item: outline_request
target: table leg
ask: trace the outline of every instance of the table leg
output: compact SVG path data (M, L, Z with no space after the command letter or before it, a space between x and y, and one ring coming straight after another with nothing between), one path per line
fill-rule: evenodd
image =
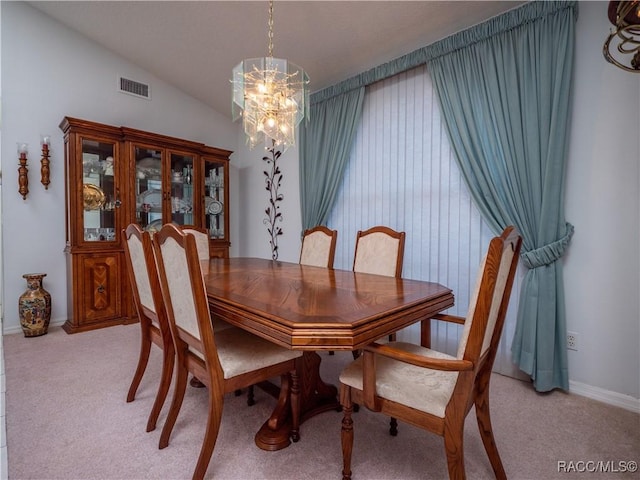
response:
M336 387L326 383L321 379L319 370L321 359L316 352L304 352L303 356L299 359L297 365L300 381L301 423L318 414L330 410L339 410L340 406L337 395L338 391ZM290 408L285 408L279 403L270 417L263 425L255 437L256 445L264 450L275 451L287 447L290 443L289 439L291 427L288 416ZM273 388L263 385L259 385L263 389L273 392Z

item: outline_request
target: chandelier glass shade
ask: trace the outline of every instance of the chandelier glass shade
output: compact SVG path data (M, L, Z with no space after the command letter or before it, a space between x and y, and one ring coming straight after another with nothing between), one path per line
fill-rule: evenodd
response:
M603 48L603 53L606 60L624 70L637 73L640 73L640 0L626 0L621 1L610 1L608 8L608 18L615 27L607 38Z
M244 130L247 137L247 142L251 148L260 143L271 144L270 140L284 149L295 144L295 129L304 118L308 118L309 93L308 88L309 78L302 68L284 59L269 57L245 59L233 69L233 85L232 112L234 121L242 118Z
M232 78L233 89L232 98L232 110L233 122L242 117L244 130L250 149L263 141L268 149L278 145L284 150L295 144L296 127L304 118L309 119L309 93L308 89L309 77L302 68L286 60L273 57L273 0L269 0L269 33L268 57L247 59L241 62L233 69Z

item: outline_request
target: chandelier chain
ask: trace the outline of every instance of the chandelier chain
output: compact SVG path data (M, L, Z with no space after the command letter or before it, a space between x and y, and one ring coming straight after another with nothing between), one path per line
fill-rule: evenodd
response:
M269 8L268 31L268 56L273 59L273 0L269 0Z

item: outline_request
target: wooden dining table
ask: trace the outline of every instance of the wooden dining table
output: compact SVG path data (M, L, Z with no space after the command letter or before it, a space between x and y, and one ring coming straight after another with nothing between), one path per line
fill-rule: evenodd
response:
M218 318L286 348L305 351L298 364L301 389L301 422L320 412L339 408L336 387L325 383L319 375L320 357L318 351L357 350L372 342L453 306L454 298L452 290L437 283L323 268L257 258L212 258L206 263L202 262L204 279L213 321ZM290 444L285 408L278 406L270 418L256 435L256 445L266 450L277 450ZM421 343L428 346L430 339L429 322L422 322Z

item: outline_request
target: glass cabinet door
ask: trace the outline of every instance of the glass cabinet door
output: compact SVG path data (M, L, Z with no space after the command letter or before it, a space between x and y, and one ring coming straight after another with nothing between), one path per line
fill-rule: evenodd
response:
M205 176L204 174L205 193L205 226L208 230L211 239L225 239L225 210L224 206L225 198L225 165L218 163L206 161L204 162Z
M136 200L135 215L136 221L140 227L144 230L155 232L161 229L163 222L163 199L162 172L162 150L137 146L134 147L135 165L135 190Z
M194 201L193 180L194 156L190 154L186 154L174 152L170 152L171 181L171 221L178 225L194 225L193 211Z
M120 204L119 193L114 174L115 143L86 138L81 138L82 154L83 233L85 242L116 242L117 220L117 214Z

